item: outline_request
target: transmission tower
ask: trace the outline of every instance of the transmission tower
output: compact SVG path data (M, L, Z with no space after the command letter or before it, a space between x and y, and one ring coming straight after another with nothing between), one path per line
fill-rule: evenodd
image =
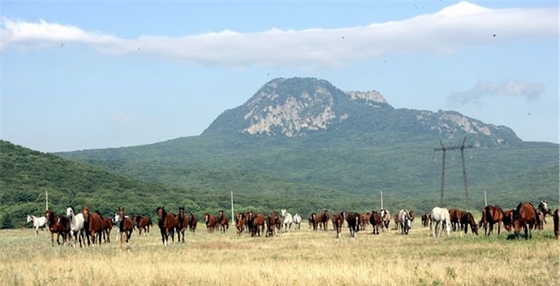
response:
M472 145L465 145L466 140L467 138L465 137L461 145L455 146L445 147L441 140L440 141L441 148L435 148L434 151L442 151L442 162L441 183L441 187L440 206L443 207L444 187L445 165L446 151L455 150L460 150L461 152L462 165L463 179L465 189L466 207L469 208L469 198L467 184L466 172L464 156L464 150L469 149L473 147Z

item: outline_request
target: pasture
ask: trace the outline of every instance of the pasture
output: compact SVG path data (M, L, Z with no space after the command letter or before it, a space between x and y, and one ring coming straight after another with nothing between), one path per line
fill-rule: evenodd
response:
M458 232L452 232L450 237L433 238L428 227L422 227L419 218L413 222L409 235L398 234L391 222L390 231L371 235L371 224L366 231L360 231L355 239L350 237L349 230L345 225L338 240L330 222L328 231L313 231L303 222L300 229L287 233L280 232L274 237L251 237L245 232L239 237L233 227L226 233L207 233L204 225L200 225L195 234L186 231L186 243L170 243L168 247L163 247L157 223L148 235L139 236L136 229L130 240L130 249L122 251L115 239L116 227L111 233L111 243L82 248L56 245L52 247L47 230L36 235L33 229L0 230L0 251L2 258L0 265L0 284L5 285L291 285L559 285L559 241L553 238L552 221L550 217L543 231L534 230L532 239L510 240L506 231L490 236L468 234L461 237Z

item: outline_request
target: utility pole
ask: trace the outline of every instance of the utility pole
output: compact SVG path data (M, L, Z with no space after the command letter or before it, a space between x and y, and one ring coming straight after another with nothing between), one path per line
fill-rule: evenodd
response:
M442 162L441 183L440 206L443 206L444 187L445 165L445 159L446 151L453 150L461 150L462 165L463 179L465 189L466 207L469 208L469 198L467 184L466 171L464 157L464 149L469 149L473 147L472 145L465 145L466 137L464 137L462 144L458 146L454 146L446 147L443 144L441 140L440 141L441 148L435 148L434 151L442 151L443 155Z
M48 209L48 191L46 191L46 202L45 200L46 212Z
M231 212L232 216L231 219L232 224L235 225L234 219L235 220L234 212L233 197L233 193L234 192L230 191L231 199Z
M383 190L380 191L381 203L381 209L384 209L383 198Z
M485 189L484 194L485 206L487 206L488 205L487 200L487 193Z

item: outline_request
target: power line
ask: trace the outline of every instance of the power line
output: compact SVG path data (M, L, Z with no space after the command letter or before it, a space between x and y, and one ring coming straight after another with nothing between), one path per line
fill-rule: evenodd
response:
M460 150L461 152L462 165L463 179L465 189L466 207L469 207L469 198L467 185L466 168L465 169L464 150L469 149L473 147L472 145L465 145L466 137L464 139L461 145L447 147L443 144L441 140L440 141L441 148L435 148L434 150L435 152L440 151L442 152L442 161L441 184L440 206L443 206L444 188L445 165L446 151L456 150Z

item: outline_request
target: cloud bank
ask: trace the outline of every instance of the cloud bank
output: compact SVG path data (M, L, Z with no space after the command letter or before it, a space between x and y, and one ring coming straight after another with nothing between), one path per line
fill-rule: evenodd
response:
M537 100L544 91L544 85L541 83L527 82L516 80L509 80L501 82L496 82L480 81L476 83L476 85L467 91L454 93L447 97L447 101L450 106L463 105L472 103L479 104L482 98L487 97L509 97L524 98L528 101Z
M149 35L128 39L95 31L85 31L75 26L52 23L42 20L34 23L3 18L0 25L0 51L11 47L33 49L58 46L64 43L85 45L101 53L113 55L138 55L196 64L236 67L261 66L274 66L314 68L340 65L347 62L366 60L389 54L430 53L451 53L461 48L496 43L500 41L508 41L557 37L558 23L557 9L488 9L466 2L461 2L433 14L422 15L400 21L380 23L375 23L365 26L331 29L284 30L276 29L252 33L242 33L227 30L181 37L170 37Z

